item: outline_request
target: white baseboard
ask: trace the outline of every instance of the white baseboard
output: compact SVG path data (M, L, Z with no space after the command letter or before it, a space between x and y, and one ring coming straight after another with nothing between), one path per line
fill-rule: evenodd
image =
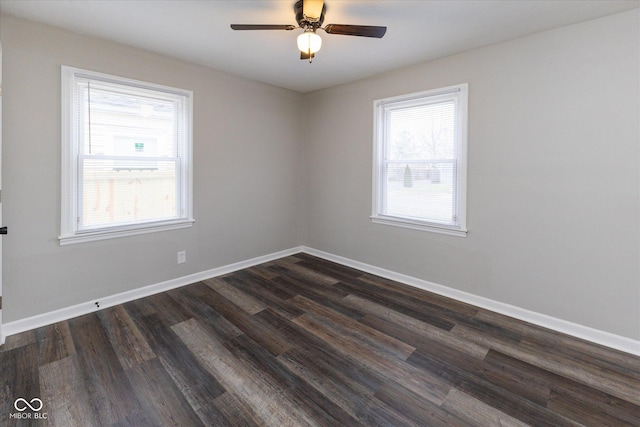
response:
M628 353L640 356L640 341L635 340L560 319L434 283L329 253L303 246L293 248L193 274L98 299L100 307L96 307L94 300L46 313L0 325L0 344L4 344L5 337L86 314L214 277L219 276L291 255L302 252L408 285L444 296L566 334Z
M304 251L302 246L293 248L235 263L196 273L159 283L143 287L82 303L61 309L7 323L0 325L0 343L4 343L5 337L55 323L141 298L180 287L214 277L219 276ZM96 306L95 302L99 300L99 307Z
M307 247L303 247L302 251L308 254L379 276L447 297L540 326L631 354L640 356L640 341L617 335L525 309L515 306L486 298L438 284L402 274L336 255Z

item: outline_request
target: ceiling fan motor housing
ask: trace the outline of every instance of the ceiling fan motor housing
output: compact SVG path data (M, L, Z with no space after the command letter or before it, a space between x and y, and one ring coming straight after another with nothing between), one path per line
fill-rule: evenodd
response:
M294 9L296 21L300 27L306 29L308 28L314 30L314 31L321 27L324 20L326 10L326 6L323 1L321 12L319 17L309 16L309 10L307 14L304 13L304 0L298 0L294 5Z

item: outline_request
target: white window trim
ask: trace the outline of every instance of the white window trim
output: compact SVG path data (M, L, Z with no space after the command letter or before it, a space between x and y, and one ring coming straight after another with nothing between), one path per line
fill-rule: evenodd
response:
M61 152L61 233L58 238L61 246L71 244L95 241L191 227L195 221L193 217L193 164L192 141L193 105L193 91L185 90L81 69L62 65L61 70L61 120ZM78 144L72 119L74 108L73 102L74 92L74 81L76 77L81 78L89 78L114 83L127 85L138 88L164 92L185 97L185 116L184 131L186 142L180 155L184 157L187 171L182 171L181 205L185 211L181 219L111 227L88 231L78 232L77 225L78 210L76 201L78 184L77 175Z
M374 126L373 135L373 174L372 197L372 214L370 218L373 223L381 224L462 237L466 237L468 231L466 224L466 194L467 180L468 94L468 83L404 95L392 97L374 101L373 122ZM402 103L408 106L415 103L419 103L423 98L449 94L458 92L457 126L460 137L460 156L458 160L459 173L458 177L459 185L458 193L459 201L459 225L455 226L411 219L407 218L381 214L384 195L383 171L384 163L384 129L383 122L385 110L385 105Z

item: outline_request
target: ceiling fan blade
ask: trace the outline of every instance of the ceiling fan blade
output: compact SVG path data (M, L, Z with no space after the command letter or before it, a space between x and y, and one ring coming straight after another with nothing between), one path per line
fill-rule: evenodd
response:
M309 54L308 52L301 52L300 57L301 60L307 60L312 59L316 56L315 55L314 53Z
M325 32L329 34L333 34L357 36L366 37L381 38L385 35L387 27L383 26L375 26L353 25L329 24L324 27Z
M324 5L324 0L303 0L303 13L307 18L318 19L321 17L323 11Z
M231 24L230 27L234 30L292 30L296 28L295 26L291 25L282 25L260 24Z

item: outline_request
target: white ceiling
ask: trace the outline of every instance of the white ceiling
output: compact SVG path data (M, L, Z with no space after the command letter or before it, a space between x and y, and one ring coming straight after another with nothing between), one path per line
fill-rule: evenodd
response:
M375 39L320 33L324 44L313 63L299 60L295 37L302 31L232 31L229 24L296 24L293 9L294 0L259 1L181 0L0 0L0 12L160 53L243 77L302 92L325 88L391 70L542 31L639 7L640 0L540 0L458 1L454 0L428 1L327 0L326 24L387 25L387 32L383 39Z

